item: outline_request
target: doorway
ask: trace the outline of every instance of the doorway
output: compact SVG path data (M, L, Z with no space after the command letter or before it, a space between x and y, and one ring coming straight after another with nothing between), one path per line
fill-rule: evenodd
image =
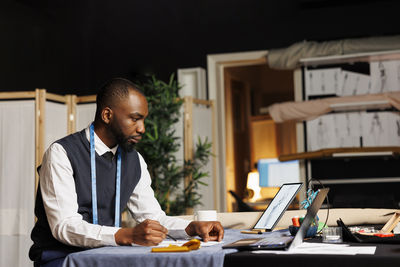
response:
M224 72L225 80L225 99L226 107L225 111L226 117L226 140L227 144L226 149L226 165L232 167L228 169L227 177L231 177L227 181L227 188L235 192L240 198L244 198L245 185L242 181L247 177L248 170L250 169L250 159L251 155L250 144L251 129L250 124L250 110L251 106L250 97L250 83L238 77L236 77L226 68Z
M229 67L224 68L225 94L225 116L226 138L226 183L227 191L232 190L242 199L246 196L247 173L256 169L257 160L264 158L277 158L282 154L296 153L296 127L294 123L275 124L267 112L267 107L274 103L294 100L294 90L293 71L273 70L265 64L249 66ZM236 206L235 201L227 197L228 211L234 211Z

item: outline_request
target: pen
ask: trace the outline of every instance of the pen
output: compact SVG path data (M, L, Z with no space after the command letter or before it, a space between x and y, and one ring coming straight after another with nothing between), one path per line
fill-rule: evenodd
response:
M177 241L177 239L168 234L166 234L167 237L175 241Z
M254 230L244 230L242 231L241 232L241 233L248 234L262 234L262 231L258 230L260 231Z

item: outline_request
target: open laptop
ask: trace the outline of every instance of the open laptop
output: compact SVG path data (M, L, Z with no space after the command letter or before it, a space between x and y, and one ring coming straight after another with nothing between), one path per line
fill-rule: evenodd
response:
M253 227L251 231L256 232L260 231L263 232L267 232L272 231L297 194L301 188L303 184L301 183L286 183L288 184L283 184L259 219Z
M229 244L222 247L225 248L235 248L241 250L259 250L282 249L286 249L290 250L293 249L302 243L309 227L312 221L315 217L322 204L328 193L329 188L325 188L318 190L318 193L314 200L308 209L303 221L295 237L289 235L284 235L278 231L270 233L267 237L263 238L255 238L241 239Z

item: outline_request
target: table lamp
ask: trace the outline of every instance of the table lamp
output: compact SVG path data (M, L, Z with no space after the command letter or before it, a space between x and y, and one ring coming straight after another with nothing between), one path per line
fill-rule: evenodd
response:
M259 185L259 175L258 171L252 171L248 173L247 182L247 188L253 191L254 194L252 196L249 200L251 202L255 202L256 200L261 198L261 194L260 193L261 189Z

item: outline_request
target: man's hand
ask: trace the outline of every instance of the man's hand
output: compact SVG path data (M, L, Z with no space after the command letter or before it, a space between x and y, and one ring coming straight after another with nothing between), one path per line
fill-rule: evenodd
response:
M222 241L222 240L224 236L224 230L220 222L216 221L193 221L186 227L185 231L189 236L193 236L197 235L201 237L202 238L204 242L213 241Z
M145 246L153 246L158 245L161 241L165 239L168 232L168 230L164 227L157 221L147 219L138 225L133 228L122 228L116 232L115 237L116 243L120 245L130 245L133 243Z

